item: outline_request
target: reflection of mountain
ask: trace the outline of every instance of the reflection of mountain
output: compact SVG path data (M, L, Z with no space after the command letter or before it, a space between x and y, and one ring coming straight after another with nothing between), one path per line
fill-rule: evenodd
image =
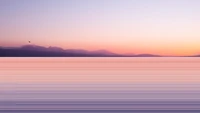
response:
M24 45L26 46L18 47L10 47L4 48L6 47L0 47L0 56L3 57L160 57L157 55L146 54L136 55L125 55L113 53L106 50L89 51L85 50L77 49L67 49L65 50L61 48L57 47L49 47L47 48L42 46L32 45Z

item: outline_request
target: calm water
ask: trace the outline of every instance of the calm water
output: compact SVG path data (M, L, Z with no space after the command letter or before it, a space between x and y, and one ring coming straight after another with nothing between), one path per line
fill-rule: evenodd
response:
M0 113L65 113L67 112L72 113L151 113L200 113L200 58L0 58Z

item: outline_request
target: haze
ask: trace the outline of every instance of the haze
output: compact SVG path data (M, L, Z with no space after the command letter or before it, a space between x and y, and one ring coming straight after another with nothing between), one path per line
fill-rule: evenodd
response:
M49 46L56 46L66 48L94 50L103 49L118 53L129 53L140 54L144 53L166 55L192 55L200 53L200 35L199 31L200 27L200 7L200 0L0 0L0 46L19 46L28 44L29 39L34 44L48 47Z

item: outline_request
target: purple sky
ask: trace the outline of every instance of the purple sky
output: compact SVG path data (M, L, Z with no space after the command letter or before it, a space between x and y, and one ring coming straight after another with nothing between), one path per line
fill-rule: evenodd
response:
M18 46L27 44L29 39L33 44L45 46L58 46L63 48L86 49L90 50L105 49L115 52L122 53L149 53L167 55L185 55L196 54L200 52L200 48L199 44L200 40L200 35L199 31L200 27L200 7L200 0L0 0L0 46Z

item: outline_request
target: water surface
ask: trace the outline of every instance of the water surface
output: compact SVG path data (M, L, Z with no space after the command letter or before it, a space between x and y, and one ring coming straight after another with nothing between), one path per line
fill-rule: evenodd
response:
M0 58L0 111L3 113L63 113L67 112L74 113L152 113L200 113L200 58L175 58L171 57L165 58L159 58L154 58Z

